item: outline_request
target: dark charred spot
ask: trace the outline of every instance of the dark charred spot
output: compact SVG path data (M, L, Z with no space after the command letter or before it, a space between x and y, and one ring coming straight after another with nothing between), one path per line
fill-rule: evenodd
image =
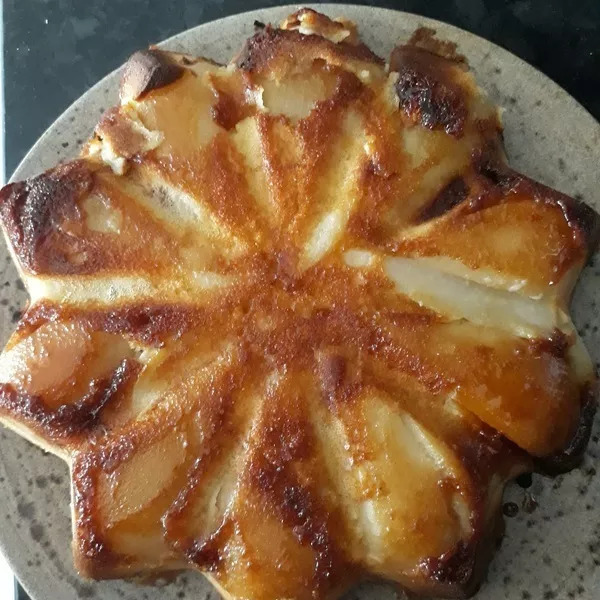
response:
M239 68L248 71L252 71L258 68L262 64L267 62L273 57L280 30L273 29L269 24L255 33L255 35L248 39L245 45L237 59L236 63Z
M186 556L188 560L209 572L213 572L218 570L222 563L222 556L223 548L226 542L232 536L232 522L226 521L213 533L207 537L201 540L197 539L189 541L180 548Z
M463 178L458 176L445 186L435 197L430 204L424 207L417 216L416 222L421 223L439 217L461 203L467 197L469 190Z
M476 172L481 176L486 179L494 186L496 186L504 190L508 190L521 180L521 176L513 170L501 160L495 147L487 147L482 150L478 148L473 154L472 161Z
M120 99L138 99L152 90L163 87L173 82L183 75L184 69L173 60L168 54L157 49L147 49L133 54L124 66L120 84Z
M458 138L462 136L468 113L465 93L455 81L453 71L457 67L446 59L421 48L407 45L395 48L391 55L390 70L399 73L395 88L401 108L412 121L432 130L441 129L450 135Z
M51 272L58 274L67 274L72 272L75 266L72 259L81 249L78 240L69 231L70 226L76 227L81 218L78 202L91 188L93 179L91 173L83 161L75 161L68 164L60 166L30 180L5 186L0 193L0 215L5 225L12 245L23 267L33 273Z
M456 445L461 461L472 474L480 485L485 486L489 474L495 472L503 461L507 459L524 463L530 462L527 455L514 443L485 423L481 423L475 436L466 436L457 441Z
M461 586L465 586L472 580L475 568L475 560L474 549L471 544L468 544L461 540L454 549L438 558L429 558L422 562L422 566L430 577L436 581L443 584L455 584Z

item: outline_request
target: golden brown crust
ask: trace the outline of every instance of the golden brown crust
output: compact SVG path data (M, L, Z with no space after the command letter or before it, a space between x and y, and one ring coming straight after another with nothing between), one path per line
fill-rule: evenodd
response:
M571 469L588 441L596 378L565 309L576 276L597 240L600 220L592 209L512 171L504 162L498 113L479 90L456 48L422 29L391 55L390 70L360 41L354 26L302 8L278 28L263 26L229 67L153 49L133 56L124 71L121 106L106 112L82 158L1 190L0 218L33 299L0 360L0 418L24 428L72 462L75 563L84 576L107 579L193 567L205 572L232 598L309 600L335 598L364 576L384 577L416 593L460 597L472 593L481 581L502 525L500 508L504 483L524 471Z

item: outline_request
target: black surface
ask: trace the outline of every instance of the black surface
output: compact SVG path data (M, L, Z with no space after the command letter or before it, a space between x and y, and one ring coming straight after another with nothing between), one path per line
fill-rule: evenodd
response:
M255 8L278 5L285 2L241 0L3 0L4 33L6 173L10 174L33 143L64 109L100 78L118 66L135 50L206 21ZM508 49L543 71L578 99L596 118L600 120L600 0L404 0L406 1L355 2L405 10L448 22L478 34Z

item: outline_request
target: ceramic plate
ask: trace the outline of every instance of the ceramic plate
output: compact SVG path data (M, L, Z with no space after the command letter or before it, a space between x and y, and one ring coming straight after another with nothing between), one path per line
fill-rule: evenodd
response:
M362 37L373 50L386 58L397 41L406 40L418 26L434 27L441 37L457 42L459 51L467 57L479 82L496 103L504 106L505 140L511 164L520 171L600 209L597 169L600 164L600 125L567 93L527 64L506 51L478 37L442 23L404 13L375 8L339 5L318 5L318 9L332 16L345 16L359 24ZM17 575L34 600L71 600L93 598L105 600L173 600L179 598L214 599L218 597L201 575L189 572L161 589L117 581L90 583L79 579L72 566L70 543L69 476L66 464L7 431L0 431L0 544ZM559 599L596 600L600 589L600 479L594 468L599 452L599 421L582 467L554 480L536 477L531 491L540 505L532 514L521 509L517 516L507 520L506 535L476 600ZM86 139L104 110L117 102L118 73L114 71L74 103L38 141L15 172L13 179L24 179L75 155L82 140ZM277 22L296 9L290 6L250 12L196 27L163 42L166 48L226 61L238 51L241 41L253 33L253 20ZM596 364L600 359L600 318L600 268L587 266L574 295L573 318ZM27 298L2 240L0 244L0 342L4 344ZM403 596L386 585L365 584L349 593L346 599L389 600ZM521 504L524 492L514 485L507 490L506 499Z

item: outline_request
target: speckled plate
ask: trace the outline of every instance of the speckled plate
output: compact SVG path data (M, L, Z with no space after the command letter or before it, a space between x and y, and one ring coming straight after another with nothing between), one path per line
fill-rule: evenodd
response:
M600 164L600 125L567 93L527 64L497 46L454 27L409 14L382 9L344 5L319 5L319 10L333 16L342 15L357 22L365 42L382 56L388 56L392 47L422 25L436 28L440 36L458 43L460 52L466 55L480 83L497 104L504 106L505 140L511 164L524 173L600 208L597 171ZM8 431L0 431L0 546L33 600L71 600L93 598L104 600L173 600L177 598L212 599L219 597L199 574L187 573L161 589L117 581L90 583L79 579L73 568L70 547L69 473L65 464ZM477 600L560 599L597 600L600 593L600 480L596 475L595 464L600 452L598 423L583 465L572 473L551 480L536 476L531 490L540 505L534 513L521 510L515 518L507 519L506 536ZM24 179L75 155L82 140L86 139L104 109L117 102L118 72L108 75L70 107L38 141L15 172L13 179ZM296 8L291 6L250 12L203 25L180 34L164 42L166 48L226 61L238 50L241 41L253 33L253 20L277 22ZM587 266L574 295L573 317L597 366L600 359L599 309L600 303L600 268ZM0 242L0 342L5 342L25 303L26 295L3 242ZM390 586L366 584L350 592L346 599L385 600L400 597ZM521 504L524 492L515 486L507 489L507 499Z

